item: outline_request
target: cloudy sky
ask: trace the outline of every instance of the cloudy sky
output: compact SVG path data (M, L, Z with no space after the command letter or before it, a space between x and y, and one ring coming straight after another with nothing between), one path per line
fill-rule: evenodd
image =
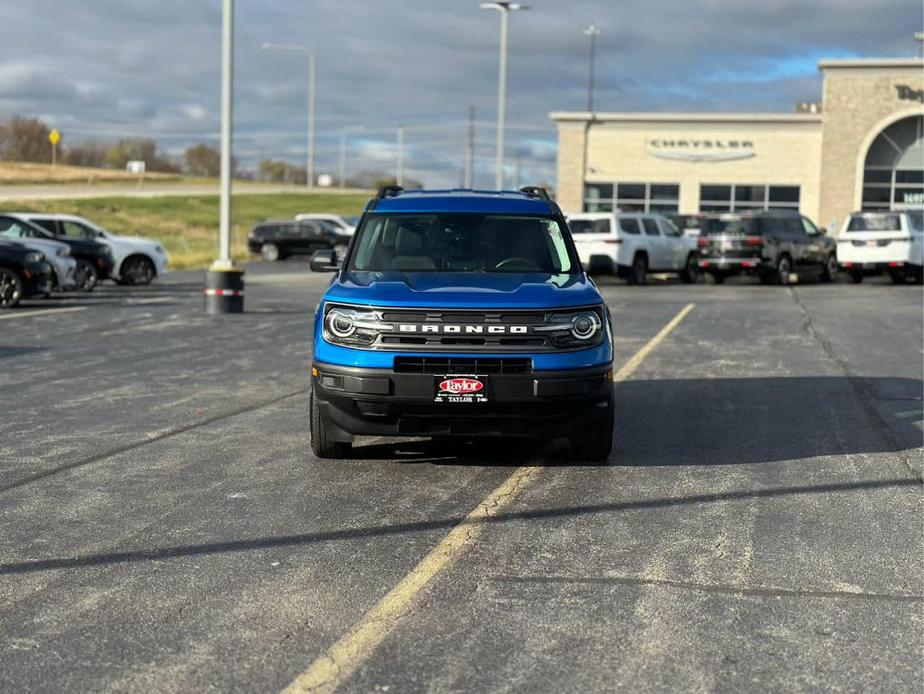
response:
M816 64L821 57L910 56L920 50L912 35L924 25L921 0L533 0L531 9L511 17L508 119L508 161L521 158L521 183L554 179L555 135L548 112L585 108L588 40L581 30L592 21L600 27L596 103L600 111L791 111L797 101L819 100L821 83ZM265 157L302 162L305 154L306 67L299 55L261 51L265 41L305 44L317 53L317 171L336 173L340 128L365 126L349 136L349 169L394 169L395 124L407 124L406 172L432 186L460 183L468 107L477 109L477 184L492 184L499 14L479 9L477 0L237 0L235 151L246 165ZM66 142L150 135L169 151L180 152L192 142L218 143L221 0L30 0L3 4L4 39L0 51L0 120L16 114L40 117L61 130Z

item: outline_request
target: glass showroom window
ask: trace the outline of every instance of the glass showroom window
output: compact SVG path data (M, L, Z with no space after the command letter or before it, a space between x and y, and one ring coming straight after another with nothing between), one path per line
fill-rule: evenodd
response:
M700 188L700 212L723 212L776 209L798 209L800 200L800 188L796 186L737 184L703 184Z
M642 212L677 213L679 209L679 184L645 183L634 183L629 182L609 184L586 184L585 191L584 212L609 212L617 209L624 212Z

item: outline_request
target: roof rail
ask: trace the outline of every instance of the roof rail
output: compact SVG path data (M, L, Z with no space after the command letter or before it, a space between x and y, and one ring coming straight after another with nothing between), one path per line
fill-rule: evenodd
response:
M545 188L534 186L521 187L520 192L530 197L534 197L539 198L548 202L552 202Z
M389 197L393 197L405 190L403 187L398 185L386 185L379 188L375 200L380 200Z

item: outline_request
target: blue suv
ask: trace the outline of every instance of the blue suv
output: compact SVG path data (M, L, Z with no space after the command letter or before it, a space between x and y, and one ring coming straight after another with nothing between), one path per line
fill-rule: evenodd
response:
M610 455L613 431L612 323L602 296L582 268L562 212L543 189L529 187L520 191L406 190L390 185L369 202L342 261L329 249L312 255L311 270L337 272L318 306L315 322L310 405L312 450L319 458L347 458L355 436L500 437L569 438L576 458L601 461Z

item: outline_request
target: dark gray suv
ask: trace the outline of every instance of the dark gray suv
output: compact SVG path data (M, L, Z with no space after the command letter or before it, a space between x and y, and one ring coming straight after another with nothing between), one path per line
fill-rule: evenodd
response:
M763 284L775 283L783 285L789 284L793 274L800 275L810 273L819 274L823 281L833 281L838 271L835 242L809 219L793 211L771 210L762 212L710 215L701 220L701 235L698 239L698 263L701 271L712 275L716 283L722 283L729 276L741 274L757 275Z

